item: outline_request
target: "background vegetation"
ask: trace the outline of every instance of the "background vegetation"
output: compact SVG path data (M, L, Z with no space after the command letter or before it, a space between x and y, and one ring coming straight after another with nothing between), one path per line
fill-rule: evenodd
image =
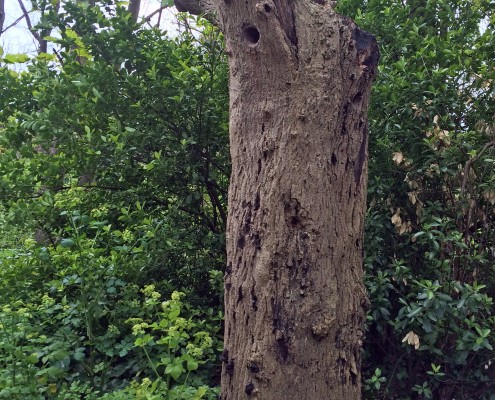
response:
M18 54L1 54L0 59L0 399L215 399L218 392L222 328L222 288L227 190L229 176L227 70L221 34L199 19L175 39L133 21L119 2L100 0L93 7L84 2L68 2L59 10L50 2L32 2L43 13L37 31L57 33L48 39L58 50L32 58ZM494 315L495 275L495 96L495 5L492 1L426 0L342 0L338 10L378 37L382 56L370 108L370 166L366 245L366 282L370 297L363 367L365 399L495 399ZM15 62L24 62L22 73L11 69Z

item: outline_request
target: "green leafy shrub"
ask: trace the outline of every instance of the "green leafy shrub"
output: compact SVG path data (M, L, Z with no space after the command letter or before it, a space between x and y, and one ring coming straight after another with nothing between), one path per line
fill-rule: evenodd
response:
M214 398L217 384L221 294L228 176L226 64L220 35L206 24L196 36L188 32L176 40L165 39L160 31L133 25L122 8L104 0L91 7L83 2L67 2L61 13L46 12L42 22L58 28L61 63L45 55L34 59L21 74L0 68L0 196L3 230L0 236L0 398L117 399ZM495 258L494 96L495 71L493 2L445 0L341 0L337 7L379 38L382 57L370 107L370 167L366 237L366 284L371 298L363 365L364 392L367 399L493 399L495 375L493 355L494 332ZM175 296L162 308L161 296Z
M58 45L58 59L43 54L26 64L27 69L19 73L0 67L0 200L6 228L0 232L0 297L2 330L0 334L0 398L85 398L89 399L110 398L213 398L218 380L218 358L221 322L219 280L224 263L224 237L226 190L228 179L226 66L222 50L222 37L215 29L198 19L202 34L185 33L177 39L169 39L156 29L147 29L132 23L122 4L104 0L90 6L83 2L67 2L59 12L44 6L43 23L58 29L59 36L47 38ZM163 297L179 290L187 296L180 301L180 315L163 315L162 305L149 303L146 292L151 286ZM157 328L155 342L136 346L130 318ZM160 342L165 318L170 329L184 319L181 341L172 348ZM179 359L188 373L179 376ZM168 361L158 348L162 347L171 353Z
M370 171L366 236L366 281L372 304L368 314L368 329L363 370L367 399L492 399L494 394L493 347L495 340L494 312L495 278L493 266L495 262L494 163L495 147L493 117L495 110L493 91L495 70L493 2L483 0L474 2L416 0L405 2L390 0L363 1L347 0L338 3L342 12L356 19L358 24L376 35L381 49L381 61L370 107ZM384 377L386 381L378 386L378 377Z
M1 332L0 339L0 360L3 364L0 379L0 398L37 398L43 395L55 396L60 390L63 394L67 386L76 387L83 391L112 392L126 386L136 378L148 376L164 380L159 385L161 394L171 392L165 398L177 398L172 393L189 393L193 397L208 393L207 384L215 384L218 371L217 360L221 346L219 334L221 315L212 308L201 310L184 303L180 298L186 295L174 292L168 302L159 302L161 295L150 284L142 289L115 276L113 266L103 257L92 258L87 248L75 247L81 245L75 241L68 248L61 244L50 252L53 268L58 270L45 285L45 294L40 291L27 302L17 301L9 306L4 305L0 313ZM88 246L91 252L98 252L96 248Z

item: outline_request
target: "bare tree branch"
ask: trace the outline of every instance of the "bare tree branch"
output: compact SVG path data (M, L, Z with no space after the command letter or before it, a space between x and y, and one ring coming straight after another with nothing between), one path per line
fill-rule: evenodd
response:
M23 15L19 17L14 21L14 22L9 25L4 29L0 31L0 35L7 31L9 29L17 25L24 17Z
M38 53L45 52L46 54L47 50L47 41L42 39L44 38L37 32L33 29L32 23L30 18L29 13L25 7L22 0L18 0L18 3L23 13L23 15L26 21L26 23L30 31L39 44Z
M141 2L141 0L131 0L129 1L128 10L131 14L132 18L134 22L138 22L137 21L139 14Z
M23 13L23 15L26 21L27 25L29 29L38 41L39 39L39 35L38 33L33 31L32 29L33 29L30 17L29 18L29 14L22 1L23 0L18 0L18 3Z
M159 11L159 12L156 25L155 27L157 28L161 27L160 26L162 15L163 8L162 7Z
M166 5L163 6L159 7L158 9L154 11L150 14L144 18L144 22L146 23L150 21L155 15L161 13L163 9L170 7Z

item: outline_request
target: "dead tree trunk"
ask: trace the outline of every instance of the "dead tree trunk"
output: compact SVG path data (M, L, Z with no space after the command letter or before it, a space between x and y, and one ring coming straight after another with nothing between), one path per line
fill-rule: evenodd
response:
M232 163L227 234L228 265L225 280L225 348L223 356L222 398L226 400L248 399L279 400L355 400L361 397L360 356L367 298L363 285L363 229L365 209L367 172L367 122L366 113L371 84L378 60L378 49L374 38L360 29L349 19L334 13L330 3L305 0L290 2L282 0L216 1L214 5L215 17L225 34L230 66L230 139Z

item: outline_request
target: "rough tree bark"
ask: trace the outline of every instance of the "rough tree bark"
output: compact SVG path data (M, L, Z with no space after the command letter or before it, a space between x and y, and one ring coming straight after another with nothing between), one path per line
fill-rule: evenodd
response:
M223 354L222 398L226 400L242 399L285 400L355 400L361 398L360 355L367 298L363 285L363 228L365 209L367 174L367 108L371 84L378 60L378 49L374 37L358 28L350 19L334 13L332 4L324 0L244 0L215 0L203 10L214 16L225 35L230 67L230 138L232 163L227 234L228 265L225 278L225 349Z

